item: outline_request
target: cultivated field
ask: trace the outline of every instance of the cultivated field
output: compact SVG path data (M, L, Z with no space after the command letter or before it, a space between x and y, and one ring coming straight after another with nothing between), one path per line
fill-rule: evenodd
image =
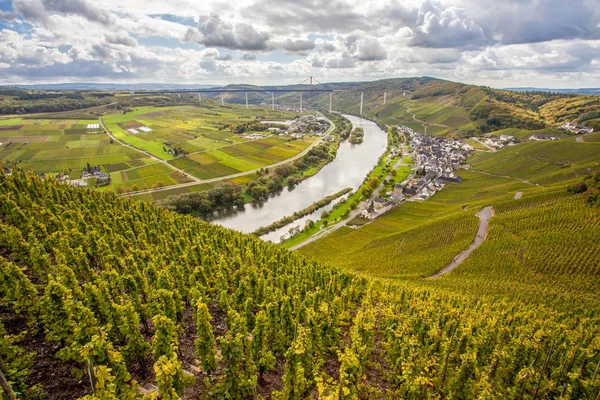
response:
M49 173L68 172L72 180L81 177L81 172L87 163L94 165L101 165L108 170L126 169L144 165L150 161L146 155L135 150L111 142L110 137L104 134L100 128L87 129L89 124L98 124L98 120L43 120L15 118L0 120L0 161L16 163L26 169L32 169L37 173Z
M104 116L102 121L118 141L103 132L103 127L88 129L88 125L98 125L100 120L50 119L28 119L14 118L0 119L0 161L13 162L26 169L32 169L37 173L68 173L71 179L78 179L88 163L93 166L99 165L111 178L111 184L100 189L105 190L132 191L191 182L194 177L198 179L210 179L265 167L294 156L308 147L317 138L313 137L297 140L271 135L265 138L254 140L245 139L228 131L230 126L263 118L271 120L284 120L295 117L294 113L252 107L249 111L240 106L230 105L223 107L210 100L201 106L151 107L141 107L121 113ZM189 190L204 190L202 185ZM186 154L176 156L175 149ZM122 146L119 141L131 146ZM245 182L250 179L240 179Z
M245 140L229 132L228 128L239 123L256 121L257 119L284 120L297 116L293 113L255 108L248 110L241 106L229 105L222 107L211 101L209 106L208 101L206 105L181 107L139 107L122 114L116 114L104 117L103 121L107 129L118 139L137 148L148 152L159 159L168 160L176 157L168 151L178 147L187 153L198 152L244 142Z
M140 107L126 113L104 117L103 121L107 129L119 140L145 152L160 160L167 160L170 165L183 172L175 171L163 163L149 166L139 170L117 171L111 173L112 183L107 189L133 190L172 185L191 181L190 176L201 180L221 177L261 168L294 156L310 145L316 137L296 140L273 135L260 139L246 139L229 131L231 125L267 118L271 120L283 120L294 118L296 114L282 111L253 108L248 111L243 107L232 105L222 107L211 101L210 106L194 107ZM210 185L199 184L193 187L176 190L176 193L201 190L206 190ZM173 149L181 149L185 154L176 157L173 153Z

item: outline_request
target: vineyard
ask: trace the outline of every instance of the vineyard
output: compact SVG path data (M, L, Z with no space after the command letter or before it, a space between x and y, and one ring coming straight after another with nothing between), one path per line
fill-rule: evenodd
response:
M409 282L392 283L350 274L243 234L115 195L72 187L15 171L12 176L0 175L0 302L0 357L4 398L101 399L165 398L251 398L302 399L314 396L326 399L389 398L595 398L600 390L600 326L595 307L585 314L504 298L483 297L442 288L445 277L426 288ZM528 203L522 206L498 205L502 225L518 224ZM590 277L598 275L592 264L567 262L566 258L555 270ZM552 205L558 195L548 194L530 201ZM581 211L577 197L570 197L566 211ZM456 216L457 235L471 227ZM580 260L598 260L593 248L580 256ZM597 214L587 214L592 228L598 228ZM579 221L564 222L565 228L574 227ZM541 244L529 243L530 248L551 241L540 237ZM502 226L489 235L504 235ZM550 218L539 213L540 222ZM567 228L562 234L574 236ZM531 266L536 272L543 264Z

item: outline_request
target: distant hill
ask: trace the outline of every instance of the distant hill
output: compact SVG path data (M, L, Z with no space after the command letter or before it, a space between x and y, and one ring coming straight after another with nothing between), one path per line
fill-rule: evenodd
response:
M12 87L36 90L101 90L105 91L116 90L183 90L185 89L190 90L214 87L215 85L197 85L161 83L148 83L128 84L106 83L59 83L57 84L40 84L18 85L12 85Z
M426 129L429 133L460 136L467 136L510 128L534 130L557 126L567 121L575 121L600 131L600 96L591 95L600 93L600 89L555 89L514 88L507 90L471 85L428 77L408 77L365 82L342 82L315 84L312 88L333 90L333 110L359 115L361 94L364 100L363 114L382 123L411 125L418 129ZM211 85L190 85L145 83L135 84L66 83L41 85L21 85L17 87L32 90L124 90L156 92L162 95L166 91L207 89ZM215 88L250 90L263 89L265 92L248 92L248 103L253 104L271 104L273 94L276 105L299 107L301 94L297 92L270 92L274 90L310 89L309 84L259 86L243 84L233 84L225 86L211 86ZM330 92L302 92L302 104L304 108L317 109L329 109ZM37 108L35 104L16 104L14 98L3 102L0 95L0 103L7 111L1 113L14 113L22 109L27 113ZM246 103L246 92L223 93L224 101L228 103L241 104ZM221 93L207 93L202 96L216 99L221 97ZM18 92L9 94L18 97ZM75 105L64 109L74 109ZM188 102L196 100L188 98Z
M520 92L525 91L538 91L558 93L572 94L591 95L600 95L600 88L586 88L554 89L546 88L524 87L518 87L514 88L506 88L503 90L516 91Z

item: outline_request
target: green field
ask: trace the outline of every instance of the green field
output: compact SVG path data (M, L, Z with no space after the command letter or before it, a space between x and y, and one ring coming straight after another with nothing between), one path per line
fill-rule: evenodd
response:
M137 165L143 165L148 160L148 156L135 150L111 142L110 138L99 129L87 129L87 124L97 124L98 120L47 120L25 119L0 119L0 144L0 160L14 163L26 169L32 169L37 173L52 173L67 172L72 179L79 178L82 170L87 164L103 166L107 171L131 168Z
M579 177L586 174L589 169L597 169L600 165L600 143L595 142L583 143L575 142L569 138L556 141L540 142L530 142L506 148L496 153L489 153L477 152L469 160L474 170L481 170L489 173L512 176L517 178L526 179L541 185L545 185Z
M425 98L417 100L412 100L408 97L399 97L384 106L383 105L377 106L367 112L367 115L376 118L382 122L391 125L405 125L416 131L423 132L424 128L424 124L414 120L413 116L418 119L427 123L427 132L436 135L448 134L458 130L475 130L478 122L469 120L469 114L467 108L448 105L435 98Z
M103 122L116 138L134 147L130 148L113 141L100 129L86 129L88 124L98 124L99 120L28 119L14 118L0 119L0 161L13 162L26 169L32 169L37 173L52 173L67 172L72 180L81 177L82 169L88 164L102 166L103 170L111 175L111 184L100 189L105 190L132 191L184 183L192 181L188 174L199 179L209 179L257 169L289 158L301 152L314 141L314 137L297 140L291 140L277 136L256 140L248 140L229 132L228 126L241 122L254 121L261 116L270 120L283 120L295 117L293 113L269 110L254 107L249 111L239 106L222 107L214 102L207 101L203 106L139 107L126 112L103 116ZM175 157L166 151L173 148L181 149L188 154L184 157ZM139 134L132 134L128 129L141 126L148 127L151 131L137 130ZM159 159L167 160L175 168L151 158L149 154Z
M317 138L307 137L293 141L288 138L274 136L269 138L254 140L196 153L192 153L180 158L169 160L169 163L187 173L200 179L209 179L257 169L291 158L306 149Z
M20 398L132 399L136 398L297 399L462 399L560 400L599 399L600 383L600 143L597 133L550 142L528 142L494 152L478 151L468 158L467 168L455 171L462 183L450 183L424 202L405 202L376 220L346 221L345 217L363 194L358 191L304 236L340 221L341 228L295 251L186 215L185 201L234 196L238 204L243 200L229 188L181 198L182 207L164 203L160 207L107 193L74 187L16 169L0 175L0 349L2 388ZM200 177L221 176L220 181L139 194L134 199L154 202L172 194L205 191L223 182L222 175L269 165L298 153L310 143L274 137L250 141L235 137L203 107L140 108L134 95L131 103L112 107L129 112L117 116L121 136L140 151L111 142L107 134L81 132L84 120L11 119L0 122L0 155L20 164L40 162L50 169L73 158L110 159L102 168L113 176L112 185L101 190L133 190L174 184L186 178L175 167ZM507 134L526 139L531 133L552 134L553 128L535 131L542 119L554 123L577 118L583 112L597 112L598 101L589 96L507 92L420 77L361 83L335 94L338 105L355 112L364 91L368 116L393 124L418 124L399 107L407 103L427 122L428 133L464 137ZM473 242L480 221L475 214L486 206L494 207L484 240L456 269L438 278L431 278ZM385 155L367 178L364 189L377 186L397 163ZM153 104L178 104L186 94L153 99ZM270 176L252 173L227 181L240 184ZM183 149L186 157L165 157L163 147ZM325 107L327 94L305 92L307 103L316 98ZM131 126L156 126L152 132L127 134ZM395 179L401 182L410 172L407 165L399 166ZM230 117L243 107L232 106L222 108ZM471 109L481 120L466 119L463 111ZM156 385L156 392L142 397L139 391ZM382 105L381 91L387 90L390 107ZM296 103L298 93L282 94ZM138 158L119 159L125 153ZM392 181L382 187L389 192ZM318 166L301 173L314 173Z
M138 107L124 113L110 115L102 118L106 128L118 139L137 148L150 153L154 156L164 160L169 160L175 157L167 151L172 148L179 148L188 153L193 153L221 147L246 141L228 130L229 126L244 122L256 121L261 118L272 120L284 120L292 118L297 115L293 113L254 107L247 111L245 107L233 105L220 106L217 102L209 101L198 106L168 107ZM148 128L153 131L144 132L140 127ZM128 129L135 129L138 133L133 133Z

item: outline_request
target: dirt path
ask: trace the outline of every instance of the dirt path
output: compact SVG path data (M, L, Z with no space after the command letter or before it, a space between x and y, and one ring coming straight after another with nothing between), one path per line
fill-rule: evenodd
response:
M430 122L418 119L415 114L411 110L409 106L405 105L403 105L407 110L407 112L411 114L414 121L418 122L420 124L424 127L424 134L426 137L427 133L427 126L430 125L436 126L438 127L449 128L451 127L447 125Z
M524 183L537 186L538 187L545 187L545 186L535 183L532 182L526 179L514 177L506 175L495 174L487 172L471 169L467 170L470 171L486 175L505 178L518 180Z
M484 208L475 214L480 220L476 236L474 240L468 248L457 255L451 263L438 272L429 277L429 279L441 276L451 272L467 258L468 258L473 251L483 243L487 236L487 230L489 221L493 214L493 207L489 206Z
M333 132L335 128L335 124L327 118L327 120L330 124L329 130L318 139L312 143L304 150L296 155L289 158L273 164L267 165L261 168L242 172L225 176L202 180L195 178L197 181L149 189L125 193L120 196L127 197L147 193L152 193L161 191L174 189L201 184L206 183L211 183L235 178L255 173L263 168L273 168L296 160L304 156L313 148L320 143ZM180 171L190 178L192 176L182 171ZM174 169L177 169L165 161L163 161Z

